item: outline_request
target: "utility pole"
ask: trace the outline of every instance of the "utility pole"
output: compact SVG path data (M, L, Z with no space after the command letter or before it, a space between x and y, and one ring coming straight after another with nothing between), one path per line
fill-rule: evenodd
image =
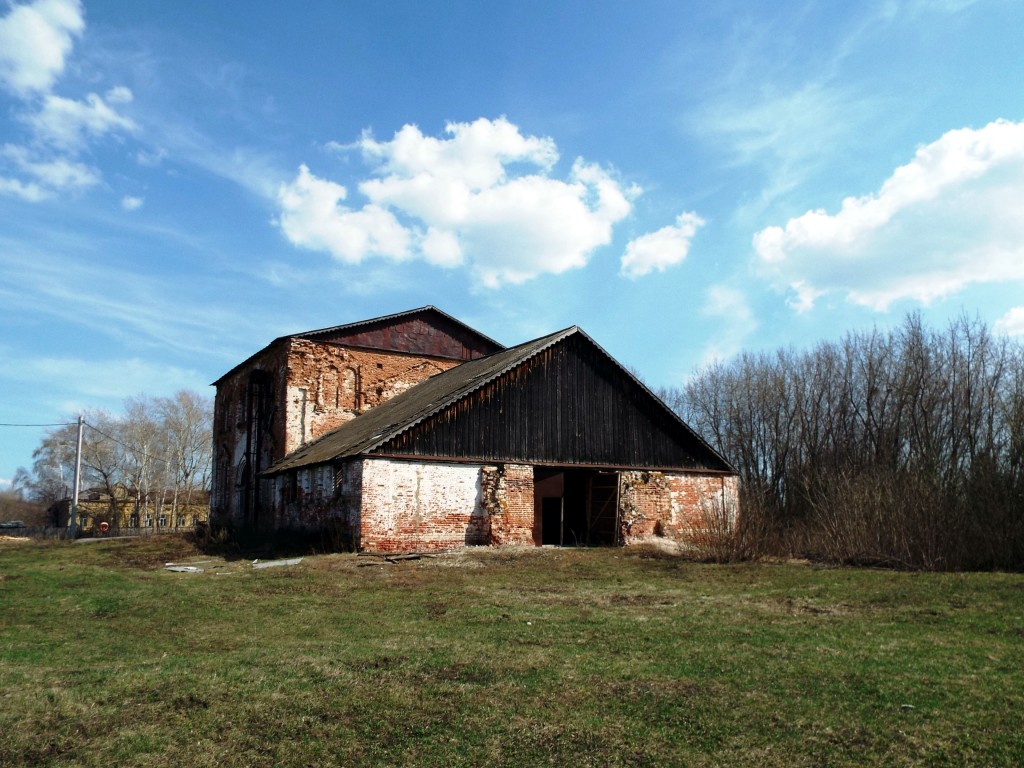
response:
M80 488L81 460L83 436L84 417L79 414L77 425L77 440L73 492L70 515L69 526L69 535L73 540L77 533L77 523L78 505Z

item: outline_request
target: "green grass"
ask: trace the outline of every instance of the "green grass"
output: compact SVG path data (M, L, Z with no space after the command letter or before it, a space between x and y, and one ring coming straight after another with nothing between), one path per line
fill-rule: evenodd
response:
M818 568L797 564L704 565L632 550L483 551L391 564L351 555L309 556L297 567L256 571L240 559L197 575L167 572L162 563L199 555L181 538L90 544L0 544L0 765L308 766L329 765L525 765L1010 766L1024 764L1024 575L995 573L937 574Z

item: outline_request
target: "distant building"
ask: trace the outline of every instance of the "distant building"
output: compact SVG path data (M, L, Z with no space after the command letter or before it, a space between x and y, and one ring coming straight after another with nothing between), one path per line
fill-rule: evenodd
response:
M123 487L116 486L113 494L97 488L90 488L82 492L79 500L77 526L80 531L87 533L97 532L101 523L106 523L111 532L137 530L160 532L185 530L207 522L209 513L209 495L202 491L193 491L186 502L184 495L176 499L172 492L151 493L140 499ZM49 525L64 528L70 524L71 499L64 499L51 506L48 512Z
M436 550L469 544L624 544L658 538L682 539L712 519L734 524L738 505L737 478L731 466L667 407L577 326L507 349L433 307L278 339L216 381L215 456L211 523L266 531L333 529L358 549L379 551Z

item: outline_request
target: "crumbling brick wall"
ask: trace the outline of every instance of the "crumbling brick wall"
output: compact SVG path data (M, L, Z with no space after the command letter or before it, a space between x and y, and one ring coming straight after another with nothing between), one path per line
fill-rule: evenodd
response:
M276 527L328 531L355 548L373 552L440 551L471 545L535 545L540 543L539 516L535 503L534 467L522 464L487 464L400 460L364 457L345 462L339 468L327 463L284 473L273 478ZM650 471L623 471L619 480L620 541L626 545L661 539L692 543L702 536L731 530L737 522L738 486L736 477Z
M214 441L215 445L212 517L214 524L241 524L241 475L243 460L255 461L245 453L260 445L257 471L261 471L304 444L323 435L347 421L429 377L457 365L462 361L396 352L354 348L290 337L273 343L219 382L215 402ZM277 491L251 473L249 482L261 508L278 505ZM261 424L252 423L251 387L255 376L261 376L263 403Z
M215 399L213 427L213 470L210 521L216 525L240 524L242 512L239 508L242 479L239 474L245 462L255 462L260 471L284 455L285 429L284 421L278 416L283 410L283 395L286 383L287 346L278 342L267 347L218 383ZM256 381L260 381L259 402L253 402L253 388ZM252 451L253 455L247 457L246 450Z
M532 465L510 464L480 467L481 494L489 522L489 532L488 543L495 545L531 545L538 542L534 497L534 473Z
M630 471L621 473L620 499L621 521L620 533L623 543L628 544L661 537L682 541L713 528L719 531L733 529L738 522L738 481L735 476L670 473L650 471Z
M288 453L334 429L363 412L385 401L431 376L455 366L461 361L385 351L352 348L292 338L287 361L287 378L284 453Z
M362 461L346 461L339 466L328 464L315 465L279 474L272 478L270 494L275 530L310 531L328 535L339 547L357 548L359 544L362 478Z
M364 459L362 471L362 493L359 546L362 550L384 552L413 551L440 551L468 545L488 543L488 522L486 512L481 502L480 465L433 462L417 462L380 459Z

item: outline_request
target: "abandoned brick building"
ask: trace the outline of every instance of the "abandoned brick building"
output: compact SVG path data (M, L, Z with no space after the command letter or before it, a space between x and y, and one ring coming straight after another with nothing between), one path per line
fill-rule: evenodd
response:
M429 307L280 338L215 381L215 455L211 523L268 531L333 529L359 549L372 551L437 550L472 544L627 544L659 537L682 539L712 516L735 521L738 482L733 468L655 396L577 326L508 349L438 309Z

